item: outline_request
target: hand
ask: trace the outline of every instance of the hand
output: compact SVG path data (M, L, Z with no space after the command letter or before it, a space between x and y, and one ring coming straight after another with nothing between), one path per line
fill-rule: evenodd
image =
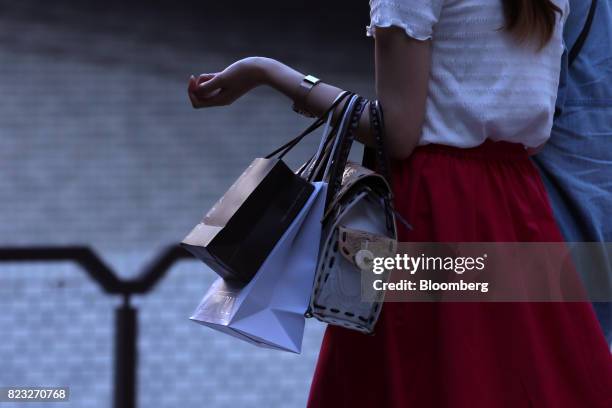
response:
M188 94L194 108L221 106L229 105L252 89L265 83L266 73L266 66L270 60L259 57L250 57L238 61L229 66L221 72L201 75L197 78L192 75L189 80L188 89Z

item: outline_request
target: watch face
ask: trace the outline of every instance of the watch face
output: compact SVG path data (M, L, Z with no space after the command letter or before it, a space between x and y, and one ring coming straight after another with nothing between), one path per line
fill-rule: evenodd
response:
M314 85L321 80L311 75L308 75L304 77L304 81L306 81Z

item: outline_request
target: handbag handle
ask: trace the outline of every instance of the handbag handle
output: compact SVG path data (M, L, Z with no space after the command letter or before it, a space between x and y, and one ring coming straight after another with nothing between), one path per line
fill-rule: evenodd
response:
M313 169L321 159L321 155L324 149L326 142L330 136L333 131L330 127L333 114L329 116L325 124L325 125L319 146L317 150L306 162L302 164L296 172L296 174L310 181L312 177L312 171Z
M382 108L380 102L377 100L370 102L360 97L355 96L351 101L355 100L355 104L349 108L344 117L349 118L348 125L341 127L340 133L337 137L337 141L340 146L334 156L335 158L331 164L333 168L329 181L328 195L326 205L330 203L341 188L342 177L359 122L366 105L369 105L370 113L370 128L376 144L375 155L378 170L391 186L391 179L388 160L384 144L384 121ZM393 214L409 229L413 229L410 225L393 207L392 201L393 197L391 189L388 196L385 196L384 203L387 228L391 231L394 227Z
M385 130L383 113L381 104L377 99L369 103L370 111L370 126L371 132L374 137L376 143L375 156L376 163L375 164L379 171L391 186L391 174L389 170L389 162L384 142L385 137L384 130Z
M354 104L355 94L351 94L349 100L344 105L339 115L339 119L327 139L319 161L316 165L313 171L313 179L318 180L323 180L327 181L329 177L328 175L334 155L334 153L337 148L339 138L338 135L341 134L346 127L348 113L352 108Z
M355 136L356 131L358 127L360 118L366 105L366 101L362 96L354 95L349 102L348 108L344 115L335 143L330 156L331 160L328 162L326 170L324 174L324 180L329 172L328 190L327 194L326 205L331 201L341 188L342 177Z
M389 168L389 163L384 144L384 120L382 106L378 100L375 100L370 103L370 128L376 143L375 163L378 170L392 187L391 175ZM390 195L385 197L384 202L386 217L387 228L391 230L393 222L391 215L393 212L399 220L410 229L413 229L393 207L393 192L390 188Z
M332 125L333 114L330 114L318 149L315 155L308 161L310 162L304 176L309 181L318 181L324 179L325 175L322 171L323 168L328 169L329 158L331 157L330 152L339 130L342 126L342 120L344 117L346 112L350 105L350 98L349 101L344 104L340 112L340 120ZM345 95L339 95L343 97L353 95L352 93L348 93Z
M331 106L327 109L323 115L315 120L312 124L297 136L284 144L266 156L264 158L269 159L279 154L278 158L281 159L307 135L311 133L317 129L324 124L327 117L333 114L333 112L343 99L351 93L347 91L343 91L334 101Z

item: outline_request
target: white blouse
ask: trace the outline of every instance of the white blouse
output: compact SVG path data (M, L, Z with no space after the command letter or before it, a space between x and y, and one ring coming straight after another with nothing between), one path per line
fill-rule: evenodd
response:
M552 39L544 48L538 51L535 46L518 46L510 34L501 29L505 23L501 0L370 0L371 26L367 28L370 36L374 31L370 27L400 26L411 37L420 40L432 39L432 59L425 119L420 144L435 143L465 148L479 145L487 139L520 143L527 147L535 147L545 142L550 135L558 85L563 44L562 35L563 25L569 12L568 0L553 0L564 13L558 19Z

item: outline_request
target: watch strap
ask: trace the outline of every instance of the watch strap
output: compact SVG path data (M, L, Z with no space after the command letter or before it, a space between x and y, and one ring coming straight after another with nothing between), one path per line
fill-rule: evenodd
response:
M301 81L298 89L298 93L294 101L293 108L294 111L308 117L315 117L312 113L305 108L307 98L312 89L320 82L320 79L311 75L306 75Z

